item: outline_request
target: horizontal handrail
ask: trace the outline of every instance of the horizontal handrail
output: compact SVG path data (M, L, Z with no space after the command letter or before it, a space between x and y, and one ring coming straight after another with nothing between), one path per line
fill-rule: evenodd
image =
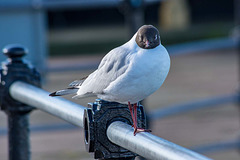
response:
M67 100L60 97L50 97L48 92L32 85L19 81L17 81L12 84L10 88L10 94L14 99L18 101L37 108L51 114L77 126L82 127L83 127L83 116L85 107L82 106Z
M170 56L174 56L191 54L202 53L204 54L206 51L210 51L217 50L233 48L237 47L237 44L235 40L234 42L234 39L230 37L224 37L222 38L217 38L200 40L188 42L182 43L166 46L166 48L170 54Z
M108 128L107 131L107 135L110 140L111 141L116 144L123 147L144 157L148 159L155 160L163 160L167 159L172 160L205 160L210 159L197 153L170 142L166 140L149 133L145 132L140 133L135 136L131 133L133 133L133 128L129 125L125 123L119 121L115 121L117 122L113 122Z
M203 153L207 154L209 153L225 151L229 150L238 149L240 148L240 140L238 139L229 139L231 140L226 140L218 142L211 143L209 144L204 144L206 145L203 144L198 146L192 147L191 146L191 150L193 150L199 153Z
M181 113L185 113L197 110L197 109L201 109L220 106L224 104L230 103L234 103L238 101L239 99L239 93L233 93L231 94L221 95L214 97L207 98L205 99L188 102L186 103L173 105L164 107L164 108L157 109L153 111L148 114L150 120L154 120L171 116Z
M107 135L109 140L118 145L136 153L148 159L166 159L179 160L183 159L194 160L209 160L209 158L187 149L182 147L163 139L149 133L140 133L135 136L133 134L133 128L129 125L119 121L111 123L107 130ZM15 81L10 87L10 94L14 99L18 101L37 108L60 118L78 126L83 128L83 115L85 107L59 97L50 98L48 92L29 84L19 81Z

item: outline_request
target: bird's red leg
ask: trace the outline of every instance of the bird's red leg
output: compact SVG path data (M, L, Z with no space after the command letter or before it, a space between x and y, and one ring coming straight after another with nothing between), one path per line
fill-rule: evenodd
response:
M128 107L131 114L132 119L133 121L133 125L131 126L134 126L135 129L135 123L133 113L133 109L131 104L130 103L129 101L128 103Z
M152 131L148 129L138 128L137 125L137 103L135 103L134 106L134 137L137 133L142 132L150 132Z
M133 107L134 107L134 120L135 124L134 128L136 131L137 127L137 103L135 103Z

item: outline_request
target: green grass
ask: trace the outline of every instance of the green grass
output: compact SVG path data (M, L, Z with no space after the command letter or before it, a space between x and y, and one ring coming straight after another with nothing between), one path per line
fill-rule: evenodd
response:
M225 37L229 35L231 30L233 27L233 23L231 22L213 22L215 23L207 24L200 24L192 26L187 29L183 30L167 31L160 30L162 44L167 45L193 41L200 40L215 38ZM127 40L122 37L120 38L116 36L116 39L114 40L92 41L80 42L75 41L66 43L58 42L50 42L49 44L50 56L60 56L82 54L90 54L107 53L112 49L125 43L126 41Z
M60 56L67 55L86 54L91 54L106 53L110 51L112 49L124 43L124 40L115 40L117 41L101 42L95 42L89 43L91 42L85 43L75 43L77 42L69 43L54 43L50 44L50 56Z
M175 44L179 43L188 42L199 40L209 39L216 38L224 37L229 36L230 33L233 28L233 23L229 22L222 23L224 22L218 22L220 23L205 24L201 24L193 26L192 26L188 29L180 31L172 31L162 32L161 35L163 44L167 45L171 44Z

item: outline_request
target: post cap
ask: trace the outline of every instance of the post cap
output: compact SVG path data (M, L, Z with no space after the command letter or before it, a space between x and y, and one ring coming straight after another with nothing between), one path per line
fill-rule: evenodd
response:
M10 44L3 48L3 54L10 58L21 58L26 55L28 51L27 50L26 48L19 44Z

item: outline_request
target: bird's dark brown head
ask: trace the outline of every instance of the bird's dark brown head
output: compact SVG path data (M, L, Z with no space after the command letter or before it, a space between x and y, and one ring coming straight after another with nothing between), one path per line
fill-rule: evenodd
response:
M142 28L141 26L137 32L136 38L135 40L137 44L140 48L147 49L152 49L156 47L160 44L160 37L158 29L151 25L143 25Z

